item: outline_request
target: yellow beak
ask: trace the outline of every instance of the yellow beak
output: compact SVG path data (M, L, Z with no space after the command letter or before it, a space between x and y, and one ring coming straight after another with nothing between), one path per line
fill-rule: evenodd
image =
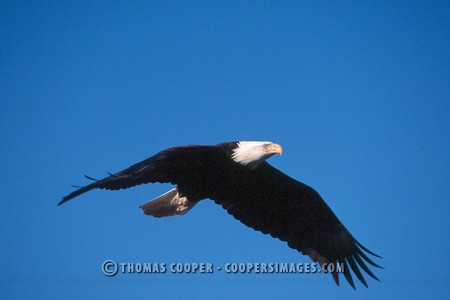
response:
M274 144L270 145L269 149L268 149L270 153L278 154L282 155L282 149L281 145L277 144Z

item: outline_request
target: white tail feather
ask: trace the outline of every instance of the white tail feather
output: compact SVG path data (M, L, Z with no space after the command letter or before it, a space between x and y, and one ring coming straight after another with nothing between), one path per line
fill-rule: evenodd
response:
M171 190L148 202L140 206L140 207L146 215L151 215L158 218L178 215L182 215L188 212L197 202L193 202L189 201L185 196L181 196L177 188Z

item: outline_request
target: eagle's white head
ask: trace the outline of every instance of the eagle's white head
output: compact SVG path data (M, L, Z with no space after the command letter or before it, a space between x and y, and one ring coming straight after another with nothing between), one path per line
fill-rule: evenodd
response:
M241 141L237 143L237 147L233 150L232 159L236 162L254 169L261 163L266 160L270 157L275 154L282 154L282 147L278 144L266 141Z

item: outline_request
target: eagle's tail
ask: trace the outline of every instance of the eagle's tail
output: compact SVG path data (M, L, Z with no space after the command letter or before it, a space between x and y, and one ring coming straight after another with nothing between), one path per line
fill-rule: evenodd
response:
M188 212L197 202L188 201L187 197L181 195L176 187L175 188L144 204L139 207L143 210L144 214L153 216L158 218L178 215L182 215Z

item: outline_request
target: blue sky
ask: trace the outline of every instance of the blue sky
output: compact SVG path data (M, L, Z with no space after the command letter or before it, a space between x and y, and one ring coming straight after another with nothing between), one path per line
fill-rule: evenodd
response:
M0 298L44 299L155 298L195 296L272 298L276 297L397 298L445 297L450 291L449 239L450 155L450 3L446 1L193 1L189 3L178 1L0 1L0 161L3 171L0 239ZM283 157L272 157L269 162L289 175L316 188L350 231L367 247L385 258L377 260L386 270L375 270L382 283L369 279L369 290L359 284L355 292L346 284L336 287L330 276L321 274L271 275L214 273L201 275L157 274L120 274L110 279L101 272L102 261L171 263L208 262L219 265L229 262L309 262L308 258L291 249L286 244L245 227L212 202L205 201L183 217L156 219L143 215L137 206L170 189L169 185L155 184L117 192L93 191L59 208L55 204L72 190L71 184L80 185L87 183L82 174L98 177L120 170L172 145L209 144L235 140L268 140L283 144Z

